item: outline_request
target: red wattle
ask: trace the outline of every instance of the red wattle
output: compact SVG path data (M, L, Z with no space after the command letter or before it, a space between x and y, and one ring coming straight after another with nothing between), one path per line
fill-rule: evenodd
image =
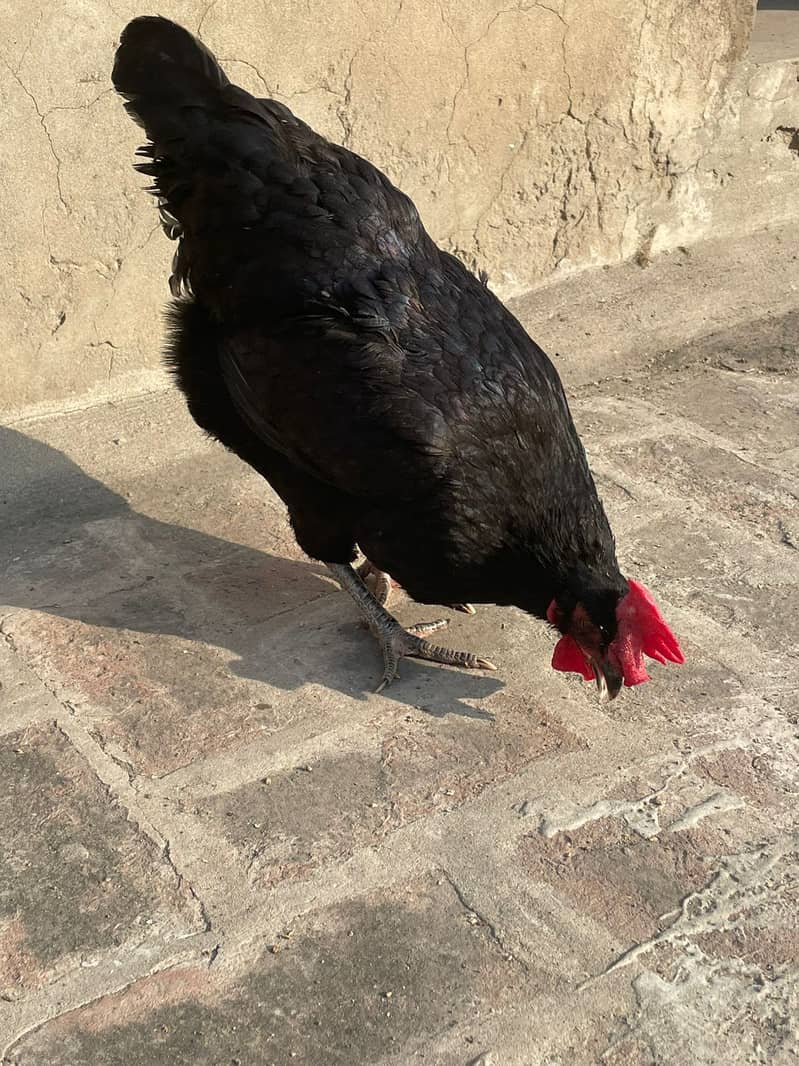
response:
M585 680L590 681L595 677L593 669L572 637L568 635L563 635L555 646L551 665L556 670L564 672L579 672Z

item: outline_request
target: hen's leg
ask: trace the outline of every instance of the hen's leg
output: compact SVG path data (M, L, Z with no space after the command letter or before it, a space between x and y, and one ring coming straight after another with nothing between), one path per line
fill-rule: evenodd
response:
M386 606L389 600L392 588L395 584L389 574L376 567L370 560L367 559L357 567L356 571L381 605ZM477 614L474 608L469 602L459 604L444 604L452 609L471 615Z
M370 628L379 641L384 661L384 672L382 680L376 691L380 691L397 677L397 668L401 658L408 656L461 667L492 670L497 669L491 661L471 653L451 650L432 644L423 637L428 634L445 627L448 623L444 620L412 626L406 629L387 611L369 590L353 567L347 564L326 564L343 589L354 599Z

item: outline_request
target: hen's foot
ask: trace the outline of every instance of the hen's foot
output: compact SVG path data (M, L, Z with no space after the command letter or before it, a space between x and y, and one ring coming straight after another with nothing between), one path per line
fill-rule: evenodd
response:
M381 682L376 691L380 692L398 676L397 670L400 659L407 656L464 668L494 670L495 666L490 660L471 653L444 648L431 643L424 637L448 625L446 620L418 624L404 629L371 592L353 568L346 564L326 564L342 587L356 602L370 629L378 639L384 659L384 672Z
M496 666L490 660L472 653L450 649L433 644L423 637L449 625L446 619L425 623L419 623L405 629L392 617L390 623L377 624L370 627L379 640L384 661L384 674L375 692L380 692L398 676L398 667L401 657L411 657L471 669L495 670Z

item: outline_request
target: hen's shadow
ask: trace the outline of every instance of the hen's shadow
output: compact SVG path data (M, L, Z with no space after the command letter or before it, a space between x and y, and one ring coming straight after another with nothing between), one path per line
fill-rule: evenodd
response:
M235 674L290 690L312 681L357 698L366 698L380 675L379 655L370 635L359 625L354 605L327 577L325 568L309 561L293 560L148 516L132 509L124 497L89 475L63 452L9 427L0 427L0 555L5 556L2 601L9 607L30 608L93 625L149 634L168 634L224 648L232 654L231 669ZM501 686L496 678L405 661L400 679L384 692L388 698L440 717L451 713L486 719L494 717L461 701L462 697L481 700ZM418 618L435 617L437 608L419 607Z

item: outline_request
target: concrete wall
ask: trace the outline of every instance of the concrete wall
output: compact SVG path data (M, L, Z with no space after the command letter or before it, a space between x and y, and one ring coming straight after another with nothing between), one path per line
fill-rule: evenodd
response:
M745 63L753 11L752 0L560 0L504 6L490 0L312 0L160 2L154 7L199 32L221 58L230 76L252 91L277 96L322 132L370 157L414 197L432 234L447 247L487 268L501 293L519 292L553 273L653 253L725 229L733 230L799 215L795 133L776 128L797 126L796 71L791 63L756 70ZM157 227L154 207L130 165L141 133L128 120L108 84L115 40L127 19L149 8L123 0L56 0L52 3L5 1L0 8L0 171L1 325L4 347L0 408L80 395L92 387L128 387L157 365L170 246ZM766 195L740 212L742 182L768 186Z

